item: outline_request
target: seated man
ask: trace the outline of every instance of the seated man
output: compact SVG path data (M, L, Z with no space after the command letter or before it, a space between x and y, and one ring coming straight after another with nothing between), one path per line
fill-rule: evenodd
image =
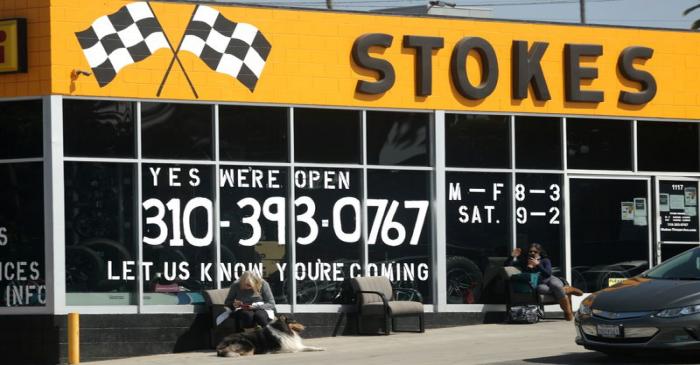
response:
M245 271L238 280L232 284L224 303L228 307L234 310L233 315L236 320L238 333L246 328L251 328L257 326L265 327L274 315L275 305L275 301L268 283L258 275L250 271Z
M557 300L565 315L567 321L573 320L573 313L570 302L566 296L570 294L579 296L583 294L582 290L569 286L565 286L563 282L558 278L552 275L552 266L545 250L539 243L532 243L529 247L527 255L523 255L521 248L515 248L512 252L511 258L506 261L504 265L516 267L522 272L539 273L539 279L537 289L537 294L552 294Z

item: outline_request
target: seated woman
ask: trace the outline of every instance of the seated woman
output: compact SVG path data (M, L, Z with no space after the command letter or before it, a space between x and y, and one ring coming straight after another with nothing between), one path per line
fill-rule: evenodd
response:
M505 262L505 266L513 266L519 269L523 272L535 273L539 273L539 283L536 290L540 294L551 294L556 298L564 312L567 321L573 320L573 311L566 295L571 294L580 296L584 293L579 289L569 286L565 286L563 282L558 278L552 275L552 265L543 247L537 243L532 243L529 247L526 256L519 247L514 249L510 258Z
M275 307L275 302L269 285L266 281L256 274L250 271L245 271L238 280L232 284L224 303L235 311L233 315L237 323L237 328L239 332L246 328L250 328L258 325L262 327L266 326L271 319L268 315L268 311L274 311Z

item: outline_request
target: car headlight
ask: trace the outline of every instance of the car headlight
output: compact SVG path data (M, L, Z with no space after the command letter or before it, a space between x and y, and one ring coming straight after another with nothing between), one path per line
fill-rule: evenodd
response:
M581 315L591 315L592 311L591 310L590 304L583 301L579 306L578 313Z
M689 306L677 308L665 309L661 311L656 314L657 317L666 318L673 318L685 316L700 313L700 305L692 305L694 306Z

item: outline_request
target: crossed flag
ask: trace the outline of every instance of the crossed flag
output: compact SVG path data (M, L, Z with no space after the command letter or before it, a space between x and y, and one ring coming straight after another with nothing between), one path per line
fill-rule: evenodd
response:
M134 2L120 8L117 12L97 18L88 29L75 33L79 43L100 87L108 85L124 67L143 60L162 48L172 49L173 56L157 92L159 97L175 61L182 70L195 96L199 97L178 56L180 51L187 51L197 55L211 70L233 76L253 92L263 70L272 46L259 29L250 24L233 22L224 17L219 11L205 5L197 5L186 28L185 33L177 49L173 48L148 2Z

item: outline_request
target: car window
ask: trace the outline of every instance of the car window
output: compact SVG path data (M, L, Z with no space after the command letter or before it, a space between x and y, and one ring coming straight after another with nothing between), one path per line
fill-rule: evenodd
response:
M692 280L700 280L700 249L694 249L685 252L667 261L653 269L647 272L646 277L658 279Z

